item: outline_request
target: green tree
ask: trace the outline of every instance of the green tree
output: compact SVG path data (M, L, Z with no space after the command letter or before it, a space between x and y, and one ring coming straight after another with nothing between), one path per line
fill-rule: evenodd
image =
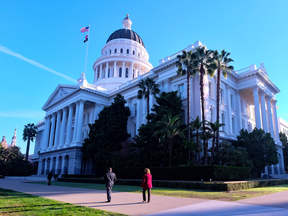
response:
M129 107L125 106L126 101L122 95L118 94L114 99L110 106L104 107L102 111L100 112L99 117L93 124L89 124L90 129L88 138L85 139L82 148L83 157L88 158L93 158L102 165L105 166L113 165L117 166L117 161L119 157L120 151L122 147L122 143L126 141L130 136L127 132L127 120L131 113Z
M250 134L246 129L245 131L242 129L239 136L237 136L237 141L234 141L233 144L236 147L242 147L246 149L249 155L249 158L252 162L252 173L254 173L260 175L261 171L265 166L269 166L275 164L276 164L280 161L278 161L277 151L274 139L272 138L270 133L266 133L261 129L259 129L255 128Z
M138 85L139 88L137 98L139 99L145 98L147 102L147 116L149 116L149 104L150 94L154 95L155 98L160 92L159 85L152 79L148 77L148 78L144 79L146 80L141 80Z
M201 155L200 157L201 147L202 147L200 141L200 137L199 132L201 129L202 122L200 120L199 116L197 116L196 119L191 121L190 126L193 132L194 131L195 131L196 141L197 150L199 162L199 165L201 165Z
M195 61L196 56L194 52L193 54L193 51L185 52L187 51L182 51L182 55L179 55L177 56L176 67L178 67L177 74L180 75L185 75L187 80L187 124L189 124L190 120L190 79L191 75L195 75L196 73L195 69L196 70L198 69L197 65ZM187 134L187 139L190 140L190 127L188 127Z
M213 51L211 50L207 50L204 46L196 48L195 56L196 54L196 56L194 61L197 66L197 70L194 70L195 73L199 72L200 74L200 83L199 81L200 89L201 108L202 114L202 122L204 131L202 131L202 135L205 136L205 127L206 129L205 122L206 124L205 115L205 107L204 88L204 75L208 75L213 78L215 70L217 69L217 65L215 63L213 57L212 59Z
M27 146L26 153L26 157L25 158L27 162L28 160L29 151L30 145L30 141L34 142L33 141L36 136L37 132L37 128L38 127L34 126L34 123L30 123L24 126L23 135L23 141L26 141L27 139Z
M172 91L170 92L162 92L159 97L156 97L156 103L154 104L152 109L153 113L150 114L152 120L144 124L142 124L138 130L138 135L134 138L135 144L131 144L131 147L137 149L138 154L135 155L134 161L137 165L146 167L164 165L168 164L167 150L167 145L164 143L159 143L159 138L154 133L160 128L156 127L156 121L161 121L164 115L181 116L183 112L182 109L182 102L176 91ZM183 143L181 139L177 139L174 143L177 149Z
M216 111L217 109L216 121L220 122L220 97L221 91L220 93L221 79L221 72L226 79L227 75L227 72L231 72L234 68L234 67L228 64L234 60L230 58L229 59L230 53L228 53L223 49L219 54L217 50L213 52L213 58L217 65L217 79L216 86L217 84L216 90L217 94L216 95ZM216 147L218 147L219 141L219 131L218 129L216 136Z
M182 123L178 116L171 117L173 116L169 115L169 116L166 115L165 114L161 121L157 121L156 126L159 128L161 128L156 131L156 135L159 135L162 142L166 142L165 141L168 143L169 161L169 167L171 167L172 163L173 144L174 138L177 136L181 136L179 137L184 138L184 136L181 130L180 129Z
M226 124L223 124L219 123L219 122L217 119L215 123L212 122L208 122L208 125L211 130L212 136L212 148L211 155L210 164L212 164L214 159L214 155L215 143L216 135L220 128ZM223 132L222 130L221 132Z
M280 141L282 142L282 146L284 146L283 152L284 162L284 166L286 171L287 171L288 163L288 144L287 137L285 133L280 132L279 135Z

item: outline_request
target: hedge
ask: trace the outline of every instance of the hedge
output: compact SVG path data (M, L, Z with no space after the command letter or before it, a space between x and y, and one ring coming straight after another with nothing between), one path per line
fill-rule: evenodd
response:
M150 168L152 176L153 176L153 180L192 180L201 181L202 178L205 181L209 181L210 179L215 180L222 180L227 181L245 179L249 178L250 174L250 168L243 167L221 166L189 166L183 167L152 167ZM124 179L138 179L143 177L144 168L119 168L118 171L118 177Z
M278 185L288 184L288 179L277 179L273 180L263 180L253 181L231 182L202 182L180 181L171 181L157 180L153 180L153 187L175 188L186 189L198 189L203 190L226 191L230 191L262 187ZM104 184L103 179L97 178L61 178L57 181L68 182L91 183L100 184ZM140 187L142 180L131 180L119 179L116 181L116 185L124 185L139 186Z

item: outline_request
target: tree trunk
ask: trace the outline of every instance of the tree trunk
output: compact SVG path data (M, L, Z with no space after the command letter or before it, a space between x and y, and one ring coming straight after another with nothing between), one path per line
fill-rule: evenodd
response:
M216 104L217 102L216 106L217 111L216 122L217 120L219 124L220 122L220 88L221 82L220 84L221 78L221 71L220 64L219 62L217 73L217 96L216 101L217 99ZM216 133L216 146L218 150L219 144L219 132L220 128L219 128Z
M199 133L197 128L196 133L196 138L197 148L199 160L199 165L201 165L200 149L199 142Z
M28 161L29 150L30 146L30 136L28 136L27 144L26 155L26 156L25 160Z
M206 130L205 132L205 107L204 90L204 83L203 79L204 75L204 68L203 64L201 64L200 71L200 85L201 101L202 118L203 125L203 129L202 132L205 137ZM204 156L205 160L204 164L206 165L207 163L206 156L207 152L206 149L206 145L205 140L203 140L204 148Z
M172 159L173 145L173 139L170 139L169 142L169 167L171 167L172 163Z
M150 93L148 90L147 94L148 92L147 99L147 116L149 116L149 103L150 97Z
M215 138L215 133L213 136L212 145L212 149L211 156L210 165L212 165L214 158L214 152ZM219 131L219 130L218 129L218 131Z
M188 124L189 126L190 120L190 71L187 70L187 126ZM187 135L188 142L190 139L190 127L188 126ZM190 156L189 154L189 158L190 160Z

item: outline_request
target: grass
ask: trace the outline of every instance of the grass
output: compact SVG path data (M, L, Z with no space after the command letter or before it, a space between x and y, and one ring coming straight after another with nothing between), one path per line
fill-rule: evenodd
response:
M67 216L74 215L88 215L119 216L124 214L116 213L94 209L89 207L79 206L67 203L52 200L19 192L14 191L12 190L8 190L0 188L0 215L31 215L63 215Z
M257 188L227 192L221 191L213 191L190 189L186 189L164 188L156 187L152 188L152 194L155 195L171 196L178 197L194 198L205 199L217 200L226 201L235 201L264 195L279 192L288 190L288 185L276 185L278 186L273 186ZM91 189L100 190L105 190L105 185L103 184L84 183L62 182L52 182L53 185L71 187ZM113 191L126 192L130 192L141 193L143 188L137 186L117 185L113 185ZM45 182L32 182L39 184L48 184Z

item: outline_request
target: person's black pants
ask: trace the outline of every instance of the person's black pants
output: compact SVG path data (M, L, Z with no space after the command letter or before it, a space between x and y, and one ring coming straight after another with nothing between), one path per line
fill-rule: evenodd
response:
M144 189L143 187L143 201L146 201L146 194L145 193L147 189L148 195L148 202L150 202L151 190L151 188Z
M51 179L48 179L48 185L51 185Z
M106 188L107 194L107 201L111 201L111 194L112 186L108 186L107 184Z

